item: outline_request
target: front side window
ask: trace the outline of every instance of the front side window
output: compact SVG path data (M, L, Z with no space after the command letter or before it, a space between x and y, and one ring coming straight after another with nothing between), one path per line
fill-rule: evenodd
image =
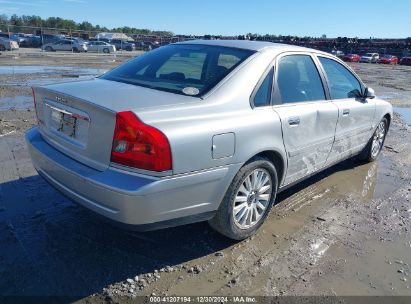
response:
M319 57L319 59L327 76L329 86L330 90L331 98L335 99L356 98L361 96L362 88L360 83L356 77L346 68L341 64L334 60L327 58L323 57Z
M254 52L249 50L217 46L189 44L177 44L173 45L168 45L157 49L126 63L100 77L104 79L121 82L184 95L201 96L210 90L226 76Z
M303 102L325 100L325 95L323 85L318 71L312 59L309 55L288 55L283 57L279 60L278 67L277 84L282 103Z

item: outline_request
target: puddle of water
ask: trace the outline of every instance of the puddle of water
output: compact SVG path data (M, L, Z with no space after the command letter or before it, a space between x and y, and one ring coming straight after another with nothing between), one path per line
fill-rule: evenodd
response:
M41 73L59 73L64 72L76 75L100 75L106 72L106 69L92 68L75 67L59 66L0 66L0 75L28 74Z
M32 79L22 80L8 80L3 82L2 85L5 86L34 86L52 84L75 81L91 79L99 75L81 76L76 77L72 75L68 75L68 76L58 78L42 77Z
M327 240L325 238L321 238L310 244L310 255L312 259L316 262L323 256L328 249L329 249L330 245L327 244Z
M16 96L12 96L2 97L0 99L0 111L6 111L11 109L12 108L19 110L24 110L29 108L32 109L34 108L33 101L33 97L29 95L20 95Z
M409 104L410 100L410 91L406 90L402 90L394 88L376 85L373 85L372 88L375 89L376 95L379 98L390 102L398 105L401 104Z
M10 77L2 80L2 86L30 86L43 85L66 82L79 80L90 79L102 75L107 71L106 69L77 67L55 66L0 66L0 75L11 76L17 76L15 77ZM18 77L23 74L32 74L32 76L26 77Z
M398 92L386 92L384 91L383 93L378 95L378 99L379 98L386 100L389 100L402 97L403 94L402 94Z
M401 116L408 125L411 125L411 108L394 107L394 111L399 114L401 115Z

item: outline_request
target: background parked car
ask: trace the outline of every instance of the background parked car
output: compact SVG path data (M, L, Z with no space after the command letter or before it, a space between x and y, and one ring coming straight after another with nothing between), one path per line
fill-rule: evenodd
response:
M160 44L157 42L153 42L147 41L143 43L147 46L147 49L148 51L160 47Z
M19 45L19 46L26 40L25 37L22 36L17 34L14 34L10 36L10 39L16 41Z
M7 50L12 51L10 50L15 50L19 49L19 46L17 42L13 40L6 38L0 37L0 51L3 51Z
M58 35L44 34L40 36L41 45L44 45L50 43L54 43L63 39L64 39L64 36L60 35Z
M340 57L343 61L350 62L359 62L361 57L357 54L348 54Z
M11 38L12 34L10 34L6 32L0 32L0 38L12 39Z
M140 42L135 42L135 50L149 51L153 49L153 45L152 47L151 43L139 41Z
M390 55L383 55L378 61L379 64L397 64L398 62L398 58L396 56Z
M400 60L399 64L404 65L411 65L411 53L408 53L408 54L401 58L401 60Z
M19 39L15 41L17 41L19 45L19 47L39 47L41 44L41 40L39 36L37 36L30 34L18 33L14 35L13 36L11 39L16 40L12 38L15 37L16 37Z
M367 53L363 55L362 55L360 59L360 62L371 63L377 63L379 59L380 58L378 53Z
M125 40L117 39L113 39L109 41L109 43L115 46L117 50L124 50L131 51L135 50L135 44L136 43Z
M116 51L116 47L115 46L104 41L89 41L87 45L87 51L90 52L108 53L112 53Z
M343 52L339 50L332 50L331 53L332 54L335 56L339 57L340 58L345 55L344 52Z
M63 39L56 42L44 44L42 48L47 51L67 51L82 52L86 52L87 50L87 45L83 42L78 42L77 40Z

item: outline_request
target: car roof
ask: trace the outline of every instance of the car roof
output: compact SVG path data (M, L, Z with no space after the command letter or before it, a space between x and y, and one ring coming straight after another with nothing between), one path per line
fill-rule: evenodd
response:
M179 42L175 44L194 44L207 45L227 47L238 48L256 51L260 51L267 48L274 49L282 50L286 49L288 51L315 51L321 53L321 51L311 49L292 45L287 44L275 43L262 41L238 40L187 40L189 41Z

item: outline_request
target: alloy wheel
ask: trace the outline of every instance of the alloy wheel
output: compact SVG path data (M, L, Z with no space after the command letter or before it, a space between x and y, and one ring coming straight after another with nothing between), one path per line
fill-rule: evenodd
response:
M270 174L265 169L257 168L247 175L240 185L233 203L233 217L235 225L241 229L247 229L257 224L263 217L270 202L272 194L272 182Z
M374 134L371 149L371 153L372 157L376 157L382 148L385 136L386 130L386 125L384 121L381 121L378 126Z

